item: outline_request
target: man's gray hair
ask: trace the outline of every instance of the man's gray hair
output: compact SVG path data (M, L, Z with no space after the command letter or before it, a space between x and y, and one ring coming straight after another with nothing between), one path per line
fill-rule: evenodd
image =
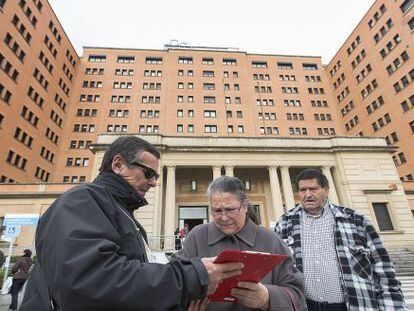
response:
M211 182L207 190L207 194L210 200L214 195L222 193L231 193L236 196L236 197L242 205L247 208L249 204L249 201L246 194L246 189L244 183L240 181L237 177L225 176L221 176Z

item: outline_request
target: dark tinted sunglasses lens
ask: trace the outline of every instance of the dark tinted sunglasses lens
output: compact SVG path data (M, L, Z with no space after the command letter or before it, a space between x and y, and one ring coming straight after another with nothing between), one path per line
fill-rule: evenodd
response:
M158 174L153 170L149 168L147 168L145 172L145 177L148 179L154 178L155 176L155 179L158 179Z

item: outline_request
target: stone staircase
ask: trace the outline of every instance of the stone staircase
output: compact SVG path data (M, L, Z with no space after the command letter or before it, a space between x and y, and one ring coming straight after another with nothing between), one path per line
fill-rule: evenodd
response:
M392 250L388 250L389 255L395 267L397 275L400 276L414 276L414 250L412 249L390 249Z

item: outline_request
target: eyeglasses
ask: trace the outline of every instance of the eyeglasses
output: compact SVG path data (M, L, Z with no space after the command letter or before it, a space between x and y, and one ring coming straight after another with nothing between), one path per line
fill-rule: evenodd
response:
M224 215L229 217L236 216L240 210L242 206L241 205L237 208L230 208L216 209L212 208L211 211L212 216L215 217L220 217L224 216Z
M129 164L139 167L140 167L144 169L144 174L145 178L149 180L150 179L155 178L155 180L158 180L159 176L159 175L156 171L149 167L138 162L130 162Z

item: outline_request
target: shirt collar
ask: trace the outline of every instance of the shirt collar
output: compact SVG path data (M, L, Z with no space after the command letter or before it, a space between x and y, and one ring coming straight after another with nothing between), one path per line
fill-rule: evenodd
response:
M251 247L253 247L256 236L257 230L257 225L255 224L246 216L246 223L240 231L234 235L227 235L220 231L212 221L209 225L208 232L208 244L209 246L213 245L226 238L236 238L242 241Z
M327 200L324 205L322 209L320 210L319 214L315 215L313 215L309 214L301 205L302 211L303 216L310 218L319 218L325 216L330 206L329 201Z

